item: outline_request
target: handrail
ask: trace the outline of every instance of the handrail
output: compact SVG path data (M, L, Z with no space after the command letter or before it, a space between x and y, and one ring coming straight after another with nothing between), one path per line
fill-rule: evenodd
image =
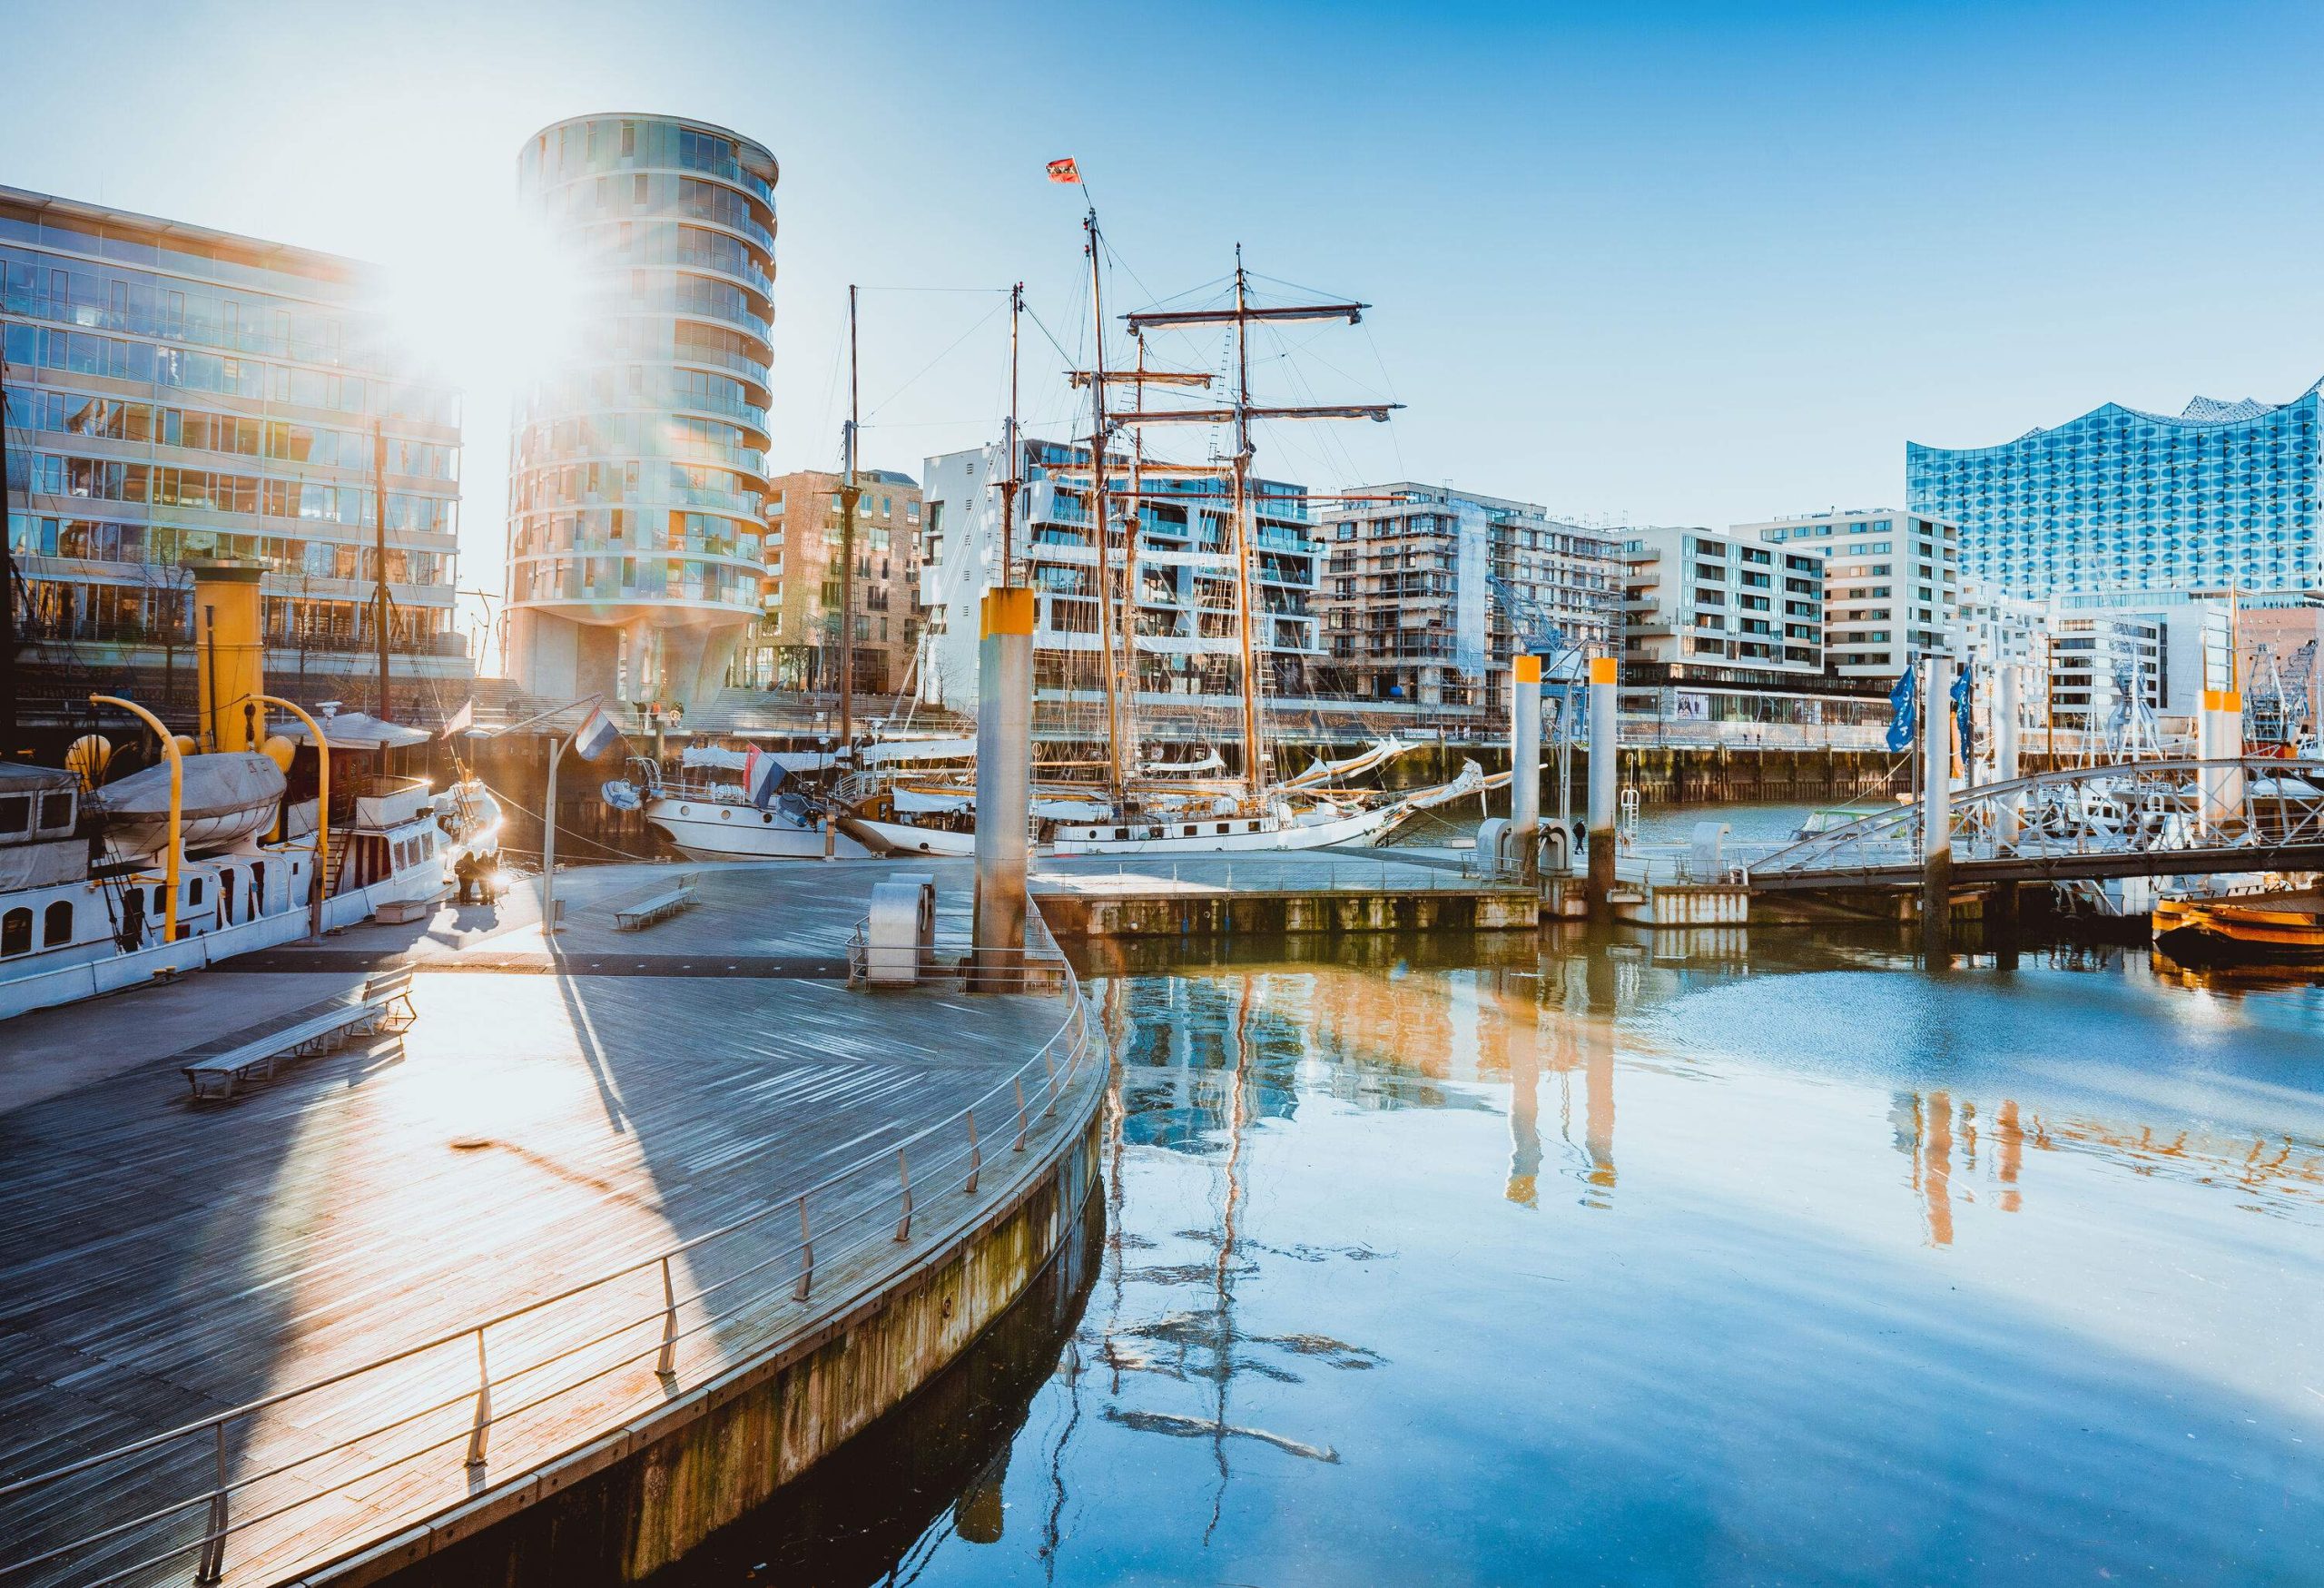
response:
M0 1561L2 1581L210 1505L211 1522L199 1535L172 1544L153 1558L92 1581L107 1583L199 1550L196 1582L216 1582L228 1536L324 1499L377 1472L334 1479L258 1515L228 1520L231 1497L473 1399L478 1409L473 1426L398 1456L378 1471L409 1463L447 1444L468 1441L471 1467L481 1465L490 1428L551 1399L572 1393L652 1356L660 1372L675 1371L678 1345L718 1325L756 1315L771 1300L797 1307L810 1299L816 1267L832 1268L867 1248L910 1239L915 1179L923 1200L966 1166L965 1194L977 1194L983 1154L976 1114L1007 1121L1018 1151L1025 1150L1035 1117L1049 1119L1100 1046L1081 984L1046 932L1036 928L1043 970L1060 976L1068 1013L1033 1055L953 1113L864 1153L814 1182L719 1226L560 1288L374 1357L189 1423L0 1484L0 1499L13 1498L112 1465L206 1437L220 1451L217 1478L180 1499L18 1559ZM476 1383L445 1397L417 1385L426 1403L415 1408L389 1403L367 1427L230 1480L223 1464L227 1429L272 1408L474 1340L480 1366ZM487 1335L656 1268L663 1277L659 1301L633 1317L625 1308L588 1335L516 1366L490 1372L483 1351ZM669 1281L672 1261L779 1218L798 1218L800 1235L681 1296ZM519 1405L493 1407L491 1394L655 1323L663 1326L651 1346ZM896 1189L817 1227L810 1222L809 1205L869 1175L897 1177ZM679 1312L788 1261L797 1268L721 1312L706 1313L682 1329ZM859 1278L850 1298L878 1280ZM1029 925L1040 920L1029 901ZM931 1156L913 1157L941 1139Z

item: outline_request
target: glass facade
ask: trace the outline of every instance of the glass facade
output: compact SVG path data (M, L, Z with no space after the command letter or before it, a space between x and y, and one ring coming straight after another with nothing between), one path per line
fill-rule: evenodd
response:
M526 686L547 695L604 690L628 700L689 699L714 689L743 626L761 612L776 167L771 153L730 132L675 120L611 114L567 121L537 134L519 157L519 196L546 223L556 249L576 276L577 317L556 365L542 370L520 399L511 442L509 599L516 624L511 659ZM602 631L580 636L544 635L545 621Z
M191 644L190 579L178 564L184 555L265 558L263 621L270 641L284 648L354 657L371 653L377 579L374 429L384 434L391 648L464 661L465 645L452 628L460 432L457 394L413 380L385 350L373 276L351 261L15 190L0 188L0 356L5 359L10 540L23 582L20 617L27 640L138 648Z
M1911 508L1956 520L1962 528L1963 572L2009 595L2034 597L2106 590L2175 592L2234 585L2249 592L2306 589L2324 581L2319 542L2319 388L2313 388L2280 407L2197 398L2177 417L2146 413L2111 404L2065 424L1984 449L1907 447L1907 495Z

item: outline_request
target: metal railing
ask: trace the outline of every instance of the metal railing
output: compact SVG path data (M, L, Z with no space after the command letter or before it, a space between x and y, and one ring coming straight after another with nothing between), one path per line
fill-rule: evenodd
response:
M1102 1036L1069 964L1057 958L1068 1012L1033 1056L960 1110L742 1217L559 1290L196 1421L0 1484L0 1502L12 1511L0 1583L71 1583L93 1588L156 1578L175 1562L191 1561L194 1583L219 1582L231 1545L267 1554L270 1570L287 1576L327 1549L342 1553L370 1541L348 1534L356 1495L389 1484L416 1499L374 1525L381 1538L484 1489L496 1432L531 1436L509 1478L536 1470L571 1449L667 1403L692 1366L700 1379L777 1350L883 1284L893 1266L872 1257L911 1242L916 1218L960 1217L985 1198L984 1152L1026 1153L1104 1056ZM42 1538L27 1511L81 1514L86 1504L63 1487L76 1479L117 1518L71 1538ZM366 1419L357 1432L306 1437L330 1412L325 1394ZM546 1410L589 1421L529 1430L510 1425ZM721 1258L738 1265L705 1283L680 1285ZM256 1448L261 1417L282 1449ZM409 1476L431 1471L444 1481L432 1488ZM753 1232L772 1248L731 1245Z
M2127 857L2172 857L2171 870L2190 870L2189 857L2217 857L2221 870L2268 869L2256 863L2285 852L2324 847L2324 762L2245 756L2234 759L2150 761L2059 771L1955 792L1947 834L1954 864L2017 860L2070 872L2076 863ZM1918 868L1923 853L1923 813L1917 802L1800 840L1751 863L1754 882L1815 876L1842 879Z

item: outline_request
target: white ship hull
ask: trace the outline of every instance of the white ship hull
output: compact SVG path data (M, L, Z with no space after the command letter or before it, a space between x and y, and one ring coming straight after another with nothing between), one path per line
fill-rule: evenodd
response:
M822 859L825 856L824 837L820 825L804 825L783 812L721 802L661 797L647 801L645 809L647 824L691 859L711 861L790 859ZM872 852L845 833L833 833L832 853L839 859L866 858Z
M1371 844L1404 814L1397 805L1388 804L1311 822L1285 824L1271 818L1214 818L1059 828L1052 853L1059 856L1274 852Z
M850 820L845 825L860 831L895 853L972 857L975 852L975 833L857 818Z

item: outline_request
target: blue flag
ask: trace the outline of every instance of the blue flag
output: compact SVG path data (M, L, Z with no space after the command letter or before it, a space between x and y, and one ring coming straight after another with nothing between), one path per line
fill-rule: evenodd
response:
M1965 663L1952 687L1952 703L1955 711L1962 761L1965 767L1973 765L1974 757L1974 745L1973 666Z
M1891 690L1892 720L1886 735L1886 747L1891 753L1907 751L1913 744L1916 729L1916 710L1917 690L1915 670L1909 664Z

